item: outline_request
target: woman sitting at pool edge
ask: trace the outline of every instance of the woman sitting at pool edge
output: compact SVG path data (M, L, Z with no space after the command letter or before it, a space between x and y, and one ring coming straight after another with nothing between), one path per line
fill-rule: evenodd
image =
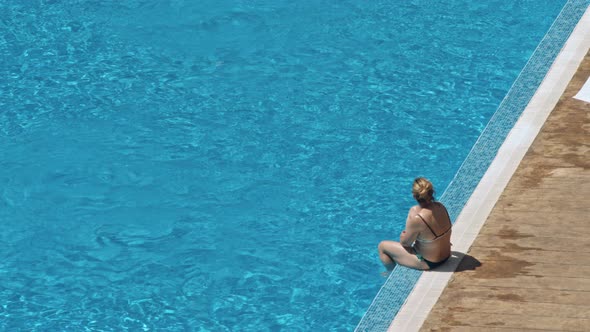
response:
M452 223L444 205L434 200L434 189L432 183L427 179L420 177L414 180L412 193L418 204L410 209L407 217L405 230L400 234L400 242L392 241L382 241L378 247L380 259L388 271L392 271L396 264L420 270L427 270L435 268L447 261L451 254L450 243Z

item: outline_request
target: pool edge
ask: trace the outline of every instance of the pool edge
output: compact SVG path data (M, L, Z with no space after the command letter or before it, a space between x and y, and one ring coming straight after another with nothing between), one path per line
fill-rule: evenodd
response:
M489 167L456 220L453 233L453 251L467 252L522 159L566 88L584 57L590 46L590 8L586 8L585 12L578 22L532 98L502 144ZM450 279L460 260L456 259L445 271L427 272L423 274L389 326L388 331L415 331L419 330Z

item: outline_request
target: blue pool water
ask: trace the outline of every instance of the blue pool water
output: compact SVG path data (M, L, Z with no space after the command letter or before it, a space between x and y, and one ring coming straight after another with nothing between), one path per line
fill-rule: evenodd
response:
M132 1L8 1L0 10L0 136L2 143L0 182L1 253L0 328L31 330L100 330L305 331L352 331L383 282L375 249L380 239L397 238L411 202L410 181L419 174L431 178L442 192L565 1L463 1L424 3L420 1L233 1Z

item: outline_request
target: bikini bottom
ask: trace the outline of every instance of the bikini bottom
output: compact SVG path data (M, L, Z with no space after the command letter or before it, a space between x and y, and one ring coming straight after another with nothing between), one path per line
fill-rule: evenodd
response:
M419 259L424 261L429 267L429 269L433 269L445 263L450 257L450 256L446 258L441 261L437 262L432 262L430 261L425 259L419 255L418 257Z

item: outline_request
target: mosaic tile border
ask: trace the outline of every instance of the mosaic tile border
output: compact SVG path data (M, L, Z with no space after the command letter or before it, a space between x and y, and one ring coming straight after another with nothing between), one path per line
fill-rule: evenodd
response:
M590 0L570 0L564 6L562 10L508 92L451 182L440 199L448 207L452 220L456 219L495 157L500 147L528 104L578 22L590 4ZM397 267L386 281L354 331L386 331L423 272Z

